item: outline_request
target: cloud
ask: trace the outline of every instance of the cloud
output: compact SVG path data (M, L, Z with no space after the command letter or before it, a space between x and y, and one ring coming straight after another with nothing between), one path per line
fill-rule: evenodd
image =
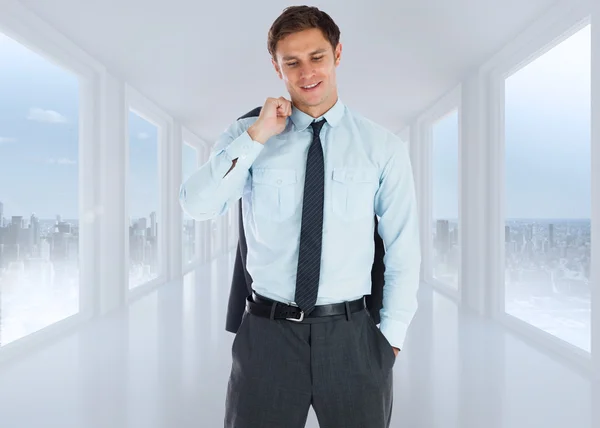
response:
M50 158L45 161L50 164L65 165L73 165L77 163L77 161L71 159L65 158L57 158L59 159Z
M149 138L151 136L145 132L141 132L137 134L137 138L141 140L145 140Z
M29 120L46 123L66 123L67 119L59 113L55 111L51 110L44 110L40 108L32 108L29 110L29 114L27 118Z
M15 143L17 140L16 138L0 137L0 145L5 144L11 143Z

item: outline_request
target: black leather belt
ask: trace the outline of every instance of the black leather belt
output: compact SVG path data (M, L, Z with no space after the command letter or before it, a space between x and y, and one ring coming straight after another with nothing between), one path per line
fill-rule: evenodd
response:
M290 305L267 298L254 293L246 298L246 310L251 314L263 317L277 319L286 319L290 321L300 322L311 319L341 315L357 312L365 309L366 305L364 297L351 301L339 303L322 305L315 306L312 312L307 315L296 306Z

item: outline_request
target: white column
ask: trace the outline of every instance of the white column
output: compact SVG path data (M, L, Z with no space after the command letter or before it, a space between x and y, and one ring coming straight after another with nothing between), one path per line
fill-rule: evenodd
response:
M212 258L211 253L212 248L211 241L212 232L211 228L212 222L211 220L207 220L198 222L198 235L197 239L201 250L201 256L200 263L204 264L209 262ZM199 161L199 165L201 165L208 161L210 149L206 147L204 147L198 150Z
M421 125L420 121L416 121L410 125L409 148L412 167L413 171L419 218L421 248L423 261L421 265L421 270L420 277L423 282L425 278L424 272L425 256L425 240L427 237L428 230L424 220L424 212L423 208L424 198L424 181L425 183L423 156L423 142L422 138Z
M166 242L168 250L167 258L169 266L167 280L169 281L178 278L182 275L183 263L182 256L182 211L179 202L179 189L182 178L182 129L178 122L175 121L172 126L170 142L168 149L168 159L169 171L168 188L166 193L167 205L167 212L169 228Z
M462 110L460 118L461 140L461 170L462 174L461 191L461 222L463 226L460 231L461 249L461 303L480 314L486 313L489 296L489 285L486 280L486 270L488 266L488 242L486 238L487 198L487 175L489 170L486 166L487 162L487 101L485 95L485 82L481 72L476 72L464 81L462 87Z
M432 244L432 192L433 188L432 177L432 130L429 122L421 121L419 124L419 140L420 144L419 153L420 157L419 161L421 185L420 188L420 217L422 225L421 230L422 266L423 280L429 282L432 280L433 265L432 262L433 251Z
M236 251L239 240L239 214L237 204L232 210L232 223L231 221L232 226L229 228L229 232L232 241L231 250Z
M94 316L99 308L96 293L99 288L99 269L98 262L99 252L97 243L100 235L99 222L101 215L99 202L100 182L99 178L100 168L99 157L101 144L99 132L101 125L99 121L101 88L100 73L96 72L84 79L80 79L81 86L79 100L80 107L79 148L79 175L80 179L78 196L80 217L79 224L79 238L80 242L79 261L80 278L79 295L80 312L87 318Z
M219 230L219 235L221 242L221 252L219 255L219 257L223 256L227 251L228 245L228 213L226 213L219 218L218 226Z
M99 242L100 246L99 267L99 287L98 296L100 313L104 314L122 305L125 300L125 291L128 277L124 231L126 227L125 210L125 174L127 166L125 162L125 151L128 143L126 139L125 128L127 117L125 106L124 89L123 83L108 73L103 76L100 103L100 170L99 174L100 186L99 213L100 227Z
M591 214L592 223L591 242L591 285L592 307L592 341L591 345L593 361L596 377L600 380L600 2L592 1L591 48L591 191L592 195Z

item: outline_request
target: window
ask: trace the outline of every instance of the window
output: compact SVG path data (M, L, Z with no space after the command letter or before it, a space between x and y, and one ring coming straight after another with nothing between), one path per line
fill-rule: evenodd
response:
M580 348L590 352L591 301L590 296L590 257L591 253L590 216L591 209L590 134L591 116L590 25L584 28L506 79L505 86L505 201L505 309L507 313Z
M432 147L433 159L432 172L433 176L432 217L433 222L432 227L433 251L432 256L433 276L437 281L454 288L458 288L458 275L460 263L460 252L458 226L459 178L458 159L459 155L458 110L454 109L432 125Z
M183 213L182 235L183 249L183 263L186 265L194 261L197 257L196 250L196 221L184 212ZM196 149L190 145L184 142L182 150L182 173L184 180L188 177L197 169L198 163L198 154Z
M238 242L238 229L237 224L233 223L237 221L238 213L238 205L232 205L228 211L227 216L227 222L226 226L225 231L227 238L227 251L235 250Z
M129 205L129 287L133 288L158 278L160 271L159 235L164 232L159 229L160 202L161 187L159 181L159 154L158 127L130 109L129 114L129 172L128 183Z
M77 76L58 66L0 33L0 145L0 347L60 321L79 312L79 203L78 199L79 179L78 167L79 149L79 84Z

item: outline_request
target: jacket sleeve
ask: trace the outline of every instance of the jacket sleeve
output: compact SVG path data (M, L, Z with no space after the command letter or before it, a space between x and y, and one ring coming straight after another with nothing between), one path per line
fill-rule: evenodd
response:
M182 209L191 217L197 220L208 220L224 214L230 206L240 199L249 176L249 168L265 146L252 140L247 131L247 121L241 120L231 125L219 138L213 146L208 160L191 175L182 182L179 192L179 199ZM236 158L237 160L236 166L227 174Z

